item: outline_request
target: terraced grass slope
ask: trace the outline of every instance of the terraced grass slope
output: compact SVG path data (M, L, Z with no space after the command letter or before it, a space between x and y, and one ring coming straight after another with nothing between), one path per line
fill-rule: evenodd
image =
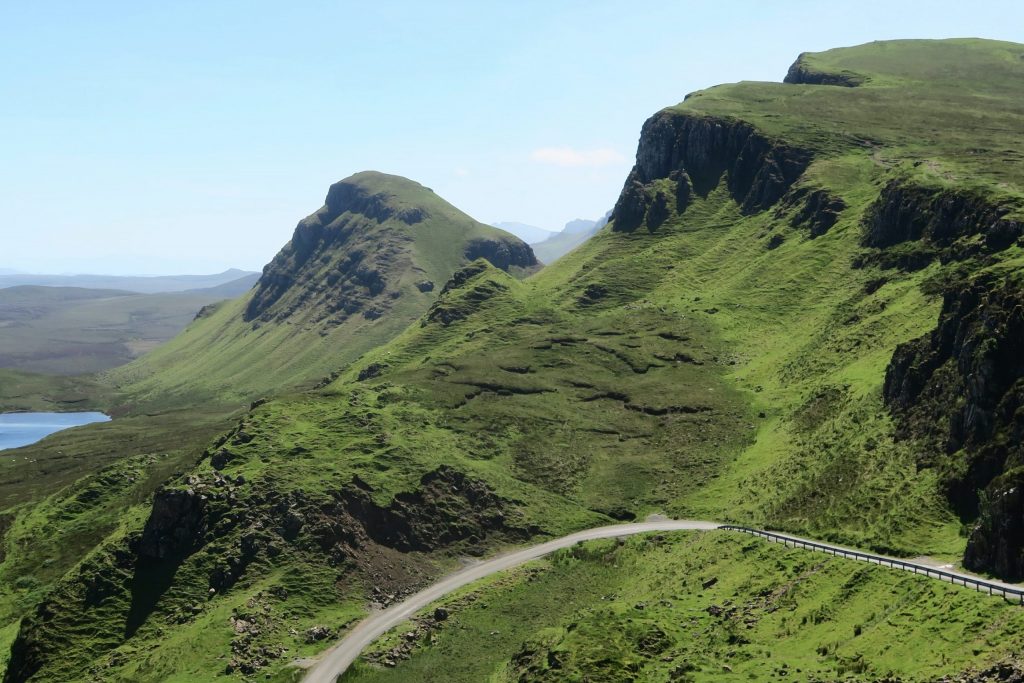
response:
M204 309L184 333L139 361L110 373L106 382L139 404L188 405L242 401L305 383L313 384L365 351L387 341L425 311L446 279L461 265L482 256L503 268L523 275L538 265L528 245L508 234L475 221L421 185L401 177L365 171L333 184L323 207L300 222L291 240L265 269L255 288L238 300Z
M38 597L38 605L14 633L5 680L211 680L222 675L292 680L291 658L314 653L373 603L387 604L454 565L458 558L531 538L656 512L777 527L894 553L939 556L1009 576L1018 551L1006 529L1024 526L1013 483L1018 449L1019 344L1020 190L1022 45L960 40L880 43L801 57L785 83L744 83L713 88L655 115L643 127L637 158L607 228L549 268L522 282L481 259L460 268L411 324L382 346L352 344L331 361L338 374L320 389L257 403L150 502L133 506L89 556ZM171 356L119 379L145 401L234 395L273 383L274 373L326 372L320 346L308 352L280 313L314 311L303 330L362 322L381 300L356 279L356 310L331 309L315 285L328 276L302 246L332 214L330 203L306 223L251 297L197 326L211 355L182 339L179 349L194 348L194 371ZM651 587L651 596L670 601L651 617L666 639L623 630L625 602L570 634L562 610L547 621L559 631L526 636L539 644L518 654L496 649L490 672L509 662L508 677L553 676L548 653L581 676L610 671L643 680L669 673L636 648L682 643L676 601ZM846 616L834 634L773 615L742 651L757 658L771 637L790 661L830 674L870 677L888 667L911 678L987 665L1002 654L993 642L901 669L884 657L857 661L857 645L846 646ZM815 600L850 606L869 628L895 599L940 633L952 623L993 634L1018 633L1006 610L981 611L959 598L934 617L935 597L878 572L866 578L877 591L829 597L856 577L837 567L836 575L814 580ZM735 586L737 603L783 587L795 574L755 548L757 581ZM730 628L697 620L709 639L700 667L717 666ZM640 553L630 559L644 577L660 562ZM889 616L876 637L886 641L903 623ZM525 585L522 616L543 596ZM260 340L283 351L256 350L239 340ZM722 547L730 567L749 554ZM609 570L594 585L625 580ZM748 660L734 671L764 673ZM712 558L701 550L694 571Z

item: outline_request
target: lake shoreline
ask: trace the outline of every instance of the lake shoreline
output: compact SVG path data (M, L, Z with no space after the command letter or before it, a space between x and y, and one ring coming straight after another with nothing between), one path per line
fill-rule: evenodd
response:
M90 424L109 422L112 418L107 414L97 411L7 411L0 414L0 452L32 445L51 435L61 431Z

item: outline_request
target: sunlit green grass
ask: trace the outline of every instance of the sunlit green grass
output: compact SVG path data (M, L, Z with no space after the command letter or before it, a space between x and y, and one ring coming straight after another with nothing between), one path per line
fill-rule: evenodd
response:
M1010 653L1024 626L1024 611L1004 600L907 573L773 544L724 532L700 534L686 532L587 543L473 585L440 602L452 614L431 637L418 640L412 657L389 669L360 659L341 680L345 683L430 682L592 681L761 680L787 675L797 680L877 680L887 675L910 681L928 680ZM413 627L407 622L380 639L368 652L388 652ZM434 605L421 615L429 622Z

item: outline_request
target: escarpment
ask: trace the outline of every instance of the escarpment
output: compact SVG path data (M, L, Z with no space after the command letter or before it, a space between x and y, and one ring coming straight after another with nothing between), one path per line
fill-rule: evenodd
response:
M514 237L508 236L512 239L498 238L493 239L477 238L468 241L464 253L467 260L473 261L479 258L485 259L497 268L507 271L516 267L526 269L537 267L539 263L530 246Z
M999 203L979 194L955 188L931 188L892 179L884 188L866 216L863 244L868 247L884 248L912 241L921 241L945 250L949 258L963 258L982 252L1000 251L1008 247L1024 234L1024 222L1007 216L1020 207L1007 203ZM981 242L967 242L971 237L981 237Z
M940 467L947 496L956 511L966 520L979 520L971 532L964 564L970 569L993 572L1008 579L1024 578L1024 512L1015 488L1024 460L1024 286L1014 279L1001 281L992 276L981 276L970 281L951 285L945 293L937 327L929 334L898 347L885 375L884 398L897 419L899 438L916 438L924 447L920 466Z
M414 238L400 230L376 230L382 222L395 219L409 226L421 222L427 213L421 208L400 208L389 205L386 197L358 184L343 180L332 185L323 207L298 223L291 241L266 266L245 311L245 321L283 319L303 308L315 305L322 309L322 315L335 315L341 319L371 306L373 300L387 288L391 272L410 266L409 248ZM293 292L292 301L279 303L288 292Z
M664 110L651 118L643 126L635 163L613 211L614 230L631 231L643 224L654 230L671 215L671 211L682 214L693 195L707 196L724 178L729 193L745 213L754 213L772 206L787 192L808 166L812 158L811 152L768 137L746 122Z

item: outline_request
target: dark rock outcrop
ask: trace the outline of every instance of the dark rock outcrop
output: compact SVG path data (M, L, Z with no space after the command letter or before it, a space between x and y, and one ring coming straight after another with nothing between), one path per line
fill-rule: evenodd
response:
M800 203L800 207L792 216L790 223L793 227L808 229L810 238L815 238L826 234L830 228L834 226L847 205L842 199L822 189L813 190L806 188L801 188L787 197L787 203L795 204Z
M1018 581L1024 578L1024 469L1018 468L995 479L986 490L983 496L980 516L971 533L963 561L965 568L980 571L987 571L1008 580Z
M374 362L361 369L357 377L357 381L364 381L378 377L385 372L389 366L385 363Z
M981 669L973 668L954 675L947 675L935 680L935 683L1020 683L1024 682L1024 663L1015 658L1009 658Z
M187 554L197 548L206 532L207 522L205 513L207 497L191 489L166 489L156 493L150 514L137 547L137 551L140 558L151 560L163 560Z
M862 85L866 80L864 76L851 71L829 72L819 70L807 64L807 53L801 53L789 69L783 83L793 84L822 85L849 87L856 87Z
M605 299L609 296L610 291L607 286L600 283L590 283L584 289L577 301L580 306L590 306L598 303Z
M632 231L646 222L648 229L654 229L669 216L670 198L656 181L667 179L674 187L675 210L682 213L694 193L705 197L724 177L730 194L746 213L754 213L774 205L801 175L811 160L809 152L769 138L746 122L687 114L665 110L650 118L643 126L636 161L612 214L615 231Z
M1024 465L1024 286L989 276L948 286L937 328L927 335L898 347L888 368L884 386L884 399L896 417L898 438L913 438L924 446L920 467L941 466L947 497L964 520L980 519L971 534L965 565L972 569L996 572L1005 578L1024 578L1024 534L1012 532L1024 526L1016 482L1020 475L1005 475Z
M509 522L510 502L501 498L483 481L471 478L447 466L442 466L422 476L418 490L397 494L387 506L377 505L365 485L352 484L336 494L338 507L325 510L328 515L336 518L343 512L358 521L366 535L376 543L401 551L429 551L463 541L482 540L491 533L499 533L511 538L524 539L535 533L536 529L519 528ZM338 541L329 534L320 539L322 545Z
M928 188L893 180L886 185L866 215L863 245L869 247L884 248L910 241L923 241L940 248L951 248L959 238L982 235L986 251L999 251L1008 247L1024 233L1024 222L1005 218L1015 207L993 203L989 199L961 190ZM950 250L948 255L953 258L972 254Z
M516 239L500 239L478 238L468 241L464 254L467 260L472 261L482 257L499 269L507 271L512 267L531 268L539 265L531 247L523 241Z

